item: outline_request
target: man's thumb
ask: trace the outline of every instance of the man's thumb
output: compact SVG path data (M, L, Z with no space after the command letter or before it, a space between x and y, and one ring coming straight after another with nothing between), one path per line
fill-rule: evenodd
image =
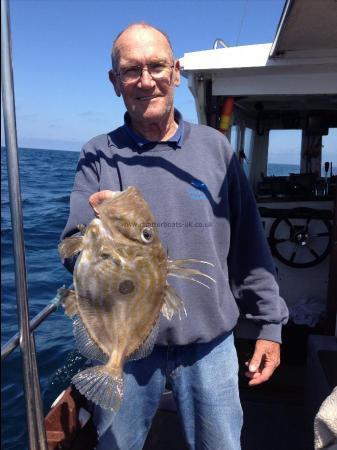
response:
M254 354L249 364L249 371L252 372L256 372L257 370L261 364L262 357L262 353L254 352Z

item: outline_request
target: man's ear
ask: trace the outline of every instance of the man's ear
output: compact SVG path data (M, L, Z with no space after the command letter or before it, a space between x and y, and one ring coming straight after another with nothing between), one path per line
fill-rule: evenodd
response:
M116 95L119 97L121 96L121 92L120 88L119 81L114 71L113 70L109 70L109 79L112 84L113 84Z
M179 60L177 60L175 61L174 70L174 84L175 86L179 86L180 84L180 64Z

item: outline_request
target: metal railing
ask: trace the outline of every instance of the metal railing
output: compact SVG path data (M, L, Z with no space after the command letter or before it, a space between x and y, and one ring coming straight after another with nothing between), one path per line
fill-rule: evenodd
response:
M57 293L57 296L31 320L29 324L29 329L31 334L52 312L55 312L60 304L60 297ZM20 333L16 333L8 342L1 347L1 363L16 349L20 342Z
M13 81L9 9L8 0L1 0L1 81L3 105L5 136L7 152L7 161L10 205L13 234L13 242L16 292L19 328L19 333L6 348L7 355L14 349L18 342L21 350L26 408L29 446L30 450L47 450L47 444L38 371L36 358L34 336L30 328L28 309L28 298L26 276L26 266L23 233L22 207L21 200L17 142L15 107ZM40 318L36 322L42 322Z

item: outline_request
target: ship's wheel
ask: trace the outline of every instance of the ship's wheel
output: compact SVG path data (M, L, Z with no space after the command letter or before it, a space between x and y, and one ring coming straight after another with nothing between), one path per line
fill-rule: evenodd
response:
M309 208L294 208L275 220L270 229L269 242L273 255L286 265L298 268L306 268L314 266L323 261L328 255L330 250L331 230L331 226L330 222L320 211Z

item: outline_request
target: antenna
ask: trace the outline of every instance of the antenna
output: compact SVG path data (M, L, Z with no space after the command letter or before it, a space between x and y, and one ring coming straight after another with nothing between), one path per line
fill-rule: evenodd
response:
M217 49L221 47L223 48L227 48L228 46L224 41L224 40L220 38L216 38L213 45L213 49Z
M236 44L234 45L238 46L239 41L241 34L242 29L246 14L247 8L248 0L246 0L244 7L244 9L241 18L240 26L236 42Z

